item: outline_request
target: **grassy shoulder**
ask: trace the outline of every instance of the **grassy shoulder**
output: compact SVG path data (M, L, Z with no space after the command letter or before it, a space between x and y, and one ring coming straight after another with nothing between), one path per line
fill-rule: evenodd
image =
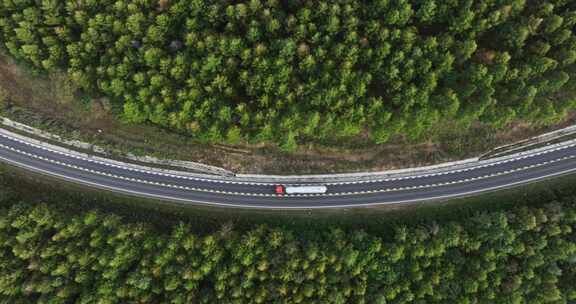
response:
M430 132L430 136L417 142L398 136L385 144L374 145L361 136L337 141L301 145L296 152L288 153L271 144L252 145L248 144L228 145L202 143L188 136L149 125L133 125L123 123L117 119L117 110L106 98L90 98L82 94L67 76L61 73L53 73L49 75L36 75L13 62L5 56L0 56L0 88L4 93L4 101L1 106L3 114L13 119L65 137L94 143L119 153L129 153L200 162L221 167L241 173L284 174L326 173L382 170L431 164L475 156L497 146L526 138L554 129L562 127L572 122L572 118L557 124L545 127L519 123L510 128L499 129L479 123L468 129L454 127L448 121Z

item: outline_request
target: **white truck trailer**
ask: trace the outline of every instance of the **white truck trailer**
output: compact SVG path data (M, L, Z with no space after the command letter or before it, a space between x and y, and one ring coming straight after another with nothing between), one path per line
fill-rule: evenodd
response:
M321 194L326 193L327 187L323 185L276 185L275 190L276 194Z

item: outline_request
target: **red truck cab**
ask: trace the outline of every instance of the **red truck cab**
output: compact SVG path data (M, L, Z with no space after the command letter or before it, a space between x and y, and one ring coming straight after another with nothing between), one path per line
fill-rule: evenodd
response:
M285 187L282 185L276 185L275 188L275 193L280 195L285 194Z

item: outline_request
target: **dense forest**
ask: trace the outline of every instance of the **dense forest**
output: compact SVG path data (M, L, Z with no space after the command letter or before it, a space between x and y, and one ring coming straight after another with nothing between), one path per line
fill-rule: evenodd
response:
M360 231L345 232L339 229L322 229L306 235L297 235L286 228L261 226L244 231L237 231L229 226L208 234L196 234L187 224L179 223L166 232L140 222L124 222L119 216L99 211L71 214L43 204L17 203L8 208L0 208L0 303L311 303L557 303L574 303L576 299L576 208L574 198L563 203L552 203L539 207L519 207L514 210L483 213L456 222L436 223L407 226L398 225L390 237L386 239Z
M108 96L120 109L124 120L135 123L149 122L193 135L205 141L236 143L243 140L277 142L287 149L295 148L299 140L369 136L374 143L384 143L391 135L402 134L414 139L422 137L428 129L452 119L464 127L477 120L502 127L516 118L545 125L564 117L567 110L576 108L576 35L576 0L342 0L244 0L1 0L0 5L0 43L8 53L38 70L64 69L80 88L89 94Z

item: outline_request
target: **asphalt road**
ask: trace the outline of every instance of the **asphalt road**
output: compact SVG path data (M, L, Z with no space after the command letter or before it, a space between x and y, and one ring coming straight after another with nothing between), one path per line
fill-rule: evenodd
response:
M327 194L315 195L287 195L281 196L274 194L274 183L267 183L225 179L217 177L192 177L186 174L168 174L160 170L149 171L111 161L102 161L76 154L69 154L53 150L43 145L38 145L21 137L16 138L5 132L0 132L0 160L33 171L50 175L70 181L108 190L146 197L162 199L191 204L234 207L276 209L292 209L353 207L416 202L437 199L463 196L526 183L576 171L576 143L567 143L551 147L546 150L513 156L506 159L483 161L465 169L446 169L433 173L415 173L411 176L332 183L325 183L328 189Z

